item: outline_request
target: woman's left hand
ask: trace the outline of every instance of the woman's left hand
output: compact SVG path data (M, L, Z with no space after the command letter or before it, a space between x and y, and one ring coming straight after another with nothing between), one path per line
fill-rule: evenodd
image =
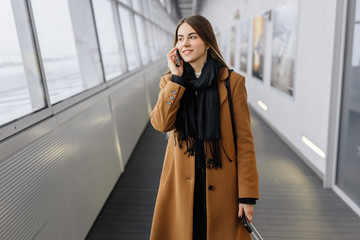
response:
M252 222L253 214L254 213L253 206L252 204L247 204L239 203L239 208L238 217L241 218L243 213L244 212L250 223Z

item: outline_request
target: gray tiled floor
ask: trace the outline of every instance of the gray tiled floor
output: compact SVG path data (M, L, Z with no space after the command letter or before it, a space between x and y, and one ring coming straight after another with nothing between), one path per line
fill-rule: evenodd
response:
M254 223L265 240L299 239L306 240L360 240L360 219L331 189L322 189L322 182L284 142L252 111L252 122L260 181L260 199L255 208L255 218ZM120 178L108 200L89 233L86 239L91 240L100 239L135 240L145 240L149 238L152 217L161 170L166 142L165 135L157 132L149 124L139 142L123 174Z

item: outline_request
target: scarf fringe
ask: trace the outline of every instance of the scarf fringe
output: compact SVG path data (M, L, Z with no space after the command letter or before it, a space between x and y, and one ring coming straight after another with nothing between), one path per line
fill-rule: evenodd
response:
M191 137L186 138L184 132L174 130L174 143L175 141L174 147L177 143L180 149L183 147L182 142L185 141L186 146L186 150L183 152L189 156L194 156L196 152L196 147L198 143L203 149L200 157L203 168L206 162L206 168L213 169L222 168L221 153L222 148L224 152L230 163L232 161L226 152L221 139L212 140L212 141L197 140Z

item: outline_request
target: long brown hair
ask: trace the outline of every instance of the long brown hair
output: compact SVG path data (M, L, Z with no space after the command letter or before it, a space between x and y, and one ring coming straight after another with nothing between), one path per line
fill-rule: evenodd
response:
M174 48L177 44L178 38L178 30L180 26L184 23L186 23L190 25L196 32L203 41L204 41L205 45L209 46L210 48L209 50L212 57L217 60L221 62L224 66L228 68L228 67L223 58L219 49L214 32L212 26L208 20L204 17L200 15L191 15L193 16L188 16L183 18L178 22L175 33L174 40ZM171 72L168 70L167 74Z

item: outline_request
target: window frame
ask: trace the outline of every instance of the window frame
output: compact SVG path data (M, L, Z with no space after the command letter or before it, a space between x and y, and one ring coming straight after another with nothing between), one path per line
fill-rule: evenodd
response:
M40 80L43 88L45 99L45 107L37 111L30 113L8 122L0 126L0 144L5 140L14 135L47 119L105 90L137 73L140 69L147 68L153 64L163 60L160 57L154 60L150 56L150 52L148 50L150 59L149 63L143 64L139 50L139 41L135 27L135 14L142 18L146 27L146 21L154 28L159 28L170 36L173 34L151 18L153 17L154 11L164 11L169 21L172 21L175 27L175 24L164 8L160 5L159 1L151 1L151 5L155 2L156 6L151 6L151 11L148 17L144 14L137 11L131 7L117 0L112 0L112 9L116 12L114 21L118 24L116 28L118 39L122 45L121 54L124 57L126 65L126 70L120 75L106 81L106 79L103 60L96 23L94 8L92 0L90 2L91 11L95 32L96 40L100 57L100 62L103 79L102 83L65 99L57 103L51 104L45 71L42 58L38 36L35 24L34 15L31 4L31 0L24 0L30 28L32 34L31 37L34 42L35 57L39 70ZM134 36L136 37L136 47L137 55L140 60L140 66L130 71L128 69L128 63L126 59L126 53L124 48L123 33L122 34L118 7L119 3L121 5L130 11L133 27ZM149 36L146 30L145 35L147 40ZM159 48L156 43L157 51ZM154 41L159 42L155 38ZM154 37L157 38L156 34Z

